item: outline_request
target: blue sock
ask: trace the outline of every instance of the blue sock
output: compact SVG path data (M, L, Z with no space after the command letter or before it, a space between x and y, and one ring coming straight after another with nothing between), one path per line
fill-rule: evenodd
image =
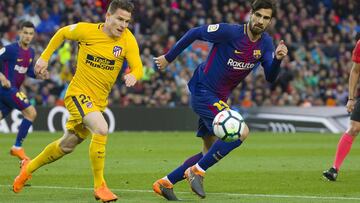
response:
M215 164L228 154L230 152L234 149L240 146L242 142L243 141L239 140L232 142L225 142L221 140L217 140L211 147L209 150L198 163L198 164L202 169L206 171L207 169Z
M174 184L184 179L184 173L186 169L192 166L198 162L203 156L201 152L189 158L180 166L169 174L167 176L171 183Z
M28 133L28 131L30 127L32 124L32 122L24 118L22 121L22 122L19 127L19 130L17 135L15 145L13 146L17 147L21 147L22 145L23 140L25 139Z

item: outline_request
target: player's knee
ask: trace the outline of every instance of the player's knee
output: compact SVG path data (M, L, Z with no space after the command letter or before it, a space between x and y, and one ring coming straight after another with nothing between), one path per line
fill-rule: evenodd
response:
M245 124L244 130L240 137L240 140L243 141L248 137L250 132L248 126Z
M101 126L97 126L94 130L93 128L93 133L103 135L107 135L108 133L108 125L103 125Z
M35 109L34 107L30 114L30 119L35 120L37 116L37 111Z
M62 151L66 154L68 154L74 151L74 150L76 146L76 144L72 144L64 142L60 142L60 147L61 151Z
M76 134L65 134L63 138L61 140L59 145L61 150L65 153L67 154L73 152L77 145L80 144L83 140L75 135Z
M108 125L105 119L101 113L96 111L97 112L92 112L88 114L83 118L83 122L88 129L93 133L95 134L106 135L108 134Z
M23 114L24 118L33 122L36 119L37 115L36 109L32 106L29 106L28 108L23 111Z
M60 148L65 154L69 154L69 153L73 152L77 144L71 143L69 141L63 140L60 143Z
M60 145L60 148L62 151L63 152L66 154L68 154L74 151L75 147L73 148L66 146L64 146Z
M360 125L350 125L350 127L347 132L349 134L353 136L357 136L359 134L360 130Z

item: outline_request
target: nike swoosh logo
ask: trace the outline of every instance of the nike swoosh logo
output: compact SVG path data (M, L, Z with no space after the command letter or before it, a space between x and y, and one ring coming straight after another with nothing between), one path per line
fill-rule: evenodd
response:
M242 54L243 52L236 50L233 52L236 54Z

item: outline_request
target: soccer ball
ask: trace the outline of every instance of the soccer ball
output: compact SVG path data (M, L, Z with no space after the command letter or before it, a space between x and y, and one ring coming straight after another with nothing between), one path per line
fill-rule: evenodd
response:
M240 137L243 132L245 127L245 123L243 117L237 112L233 110L225 110L220 112L216 115L216 116L213 121L213 130L216 136L220 138L222 140L226 142L230 142L235 141L240 138Z

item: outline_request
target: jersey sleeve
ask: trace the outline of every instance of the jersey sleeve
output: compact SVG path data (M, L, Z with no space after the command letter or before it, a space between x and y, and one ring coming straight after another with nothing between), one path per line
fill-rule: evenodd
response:
M141 79L143 74L143 67L140 56L139 49L138 45L134 36L131 33L131 37L129 37L129 39L126 54L125 56L126 60L128 63L131 70L130 73L131 73L135 76L137 80Z
M358 41L357 42L357 43L353 51L352 56L352 61L356 63L360 63L360 40Z
M275 81L280 71L280 68L281 60L276 59L274 51L275 51L273 43L271 37L268 37L265 41L264 50L264 54L261 61L262 66L264 69L266 79L268 82L272 82Z
M3 62L4 60L8 60L10 56L11 55L9 50L10 50L8 46L6 46L0 49L0 72L4 71L3 70Z
M10 52L8 47L6 46L0 49L0 60L2 61L8 59L10 55L9 52Z
M220 24L214 24L197 27L190 29L172 48L165 56L168 62L172 62L179 54L193 42L196 40L209 41L207 42L216 43L225 42L230 40L234 38L236 36L236 32L237 30L234 25L226 24L227 23L222 23Z
M213 43L217 43L231 40L236 32L234 32L234 25L226 24L227 23L223 23L219 24L215 24L207 25L199 27L200 33L199 39L205 41L211 42Z
M48 61L55 50L62 44L65 39L77 41L79 41L85 37L85 36L88 32L88 24L86 23L76 23L78 24L74 24L67 26L66 26L58 30L55 34L51 39L48 45L41 55L40 57L46 61Z
M264 68L269 67L270 67L274 57L275 53L274 54L275 49L271 39L269 36L264 42L264 54L261 60L262 65Z
M29 68L26 74L30 77L35 78L36 78L35 72L34 69L34 56L35 54L33 50L32 51L32 60L30 66L29 64Z

